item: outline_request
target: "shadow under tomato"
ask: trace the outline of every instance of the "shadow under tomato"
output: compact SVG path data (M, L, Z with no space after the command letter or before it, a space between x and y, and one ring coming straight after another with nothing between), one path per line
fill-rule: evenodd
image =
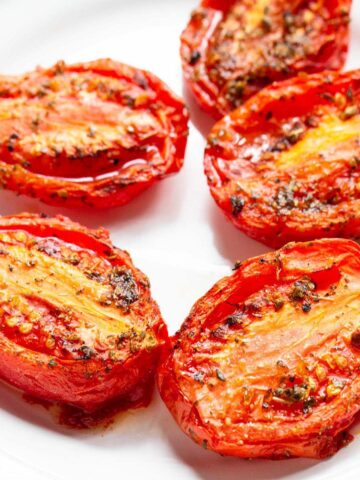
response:
M106 209L101 210L89 207L78 208L54 207L34 199L24 196L17 196L14 192L8 191L2 191L0 198L0 215L14 215L22 212L37 213L44 213L50 216L59 215L64 215L91 228L97 228L100 226L107 228L114 228L114 223L119 224L124 223L128 224L134 221L138 222L140 218L143 222L144 230L152 215L152 223L154 220L154 212L161 209L162 213L167 212L169 216L173 216L176 212L177 207L180 203L181 197L181 192L177 190L175 174L172 177L158 182L135 198L129 203L123 206Z
M190 113L190 119L193 124L198 131L205 137L207 137L213 125L217 121L201 109L196 100L194 96L184 81L183 88L183 96Z
M196 472L197 478L205 480L246 480L250 479L263 480L272 480L290 476L296 473L301 474L301 472L317 466L320 462L315 460L305 459L296 459L279 461L261 460L245 460L232 457L223 457L213 452L204 449L197 445L181 431L168 412L161 419L162 428L170 445L174 455Z
M134 397L130 396L121 398L100 410L93 413L87 413L78 408L68 405L44 400L25 394L13 387L1 381L0 386L0 409L6 411L10 414L24 421L45 429L64 435L72 436L83 435L94 435L108 431L120 421L129 412L134 412L139 409L148 407L152 399L153 393L152 388L147 384L148 389L146 395L140 394Z
M157 222L162 222L168 218L173 218L176 214L181 202L181 194L176 177L182 172L180 172L170 178L157 182L126 205L105 210L85 209L66 210L65 214L71 215L73 219L92 228L96 228L102 226L110 230L125 225L127 229L131 230L133 226L139 227L141 231L152 229Z
M233 225L223 214L211 198L208 199L208 219L212 227L214 240L215 245L222 256L230 261L231 266L237 261L242 261L255 256L263 254L271 250L264 245L248 237Z
M44 404L41 408L39 405L34 406L27 402L22 398L23 394L16 389L0 381L0 409L5 411L14 416L22 420L33 424L41 428L47 429L58 430L57 425L51 425L51 415L46 411L48 406Z

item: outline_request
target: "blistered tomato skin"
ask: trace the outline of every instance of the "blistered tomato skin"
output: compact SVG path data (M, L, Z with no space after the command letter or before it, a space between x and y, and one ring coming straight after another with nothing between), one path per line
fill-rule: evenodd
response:
M158 180L182 168L188 132L188 114L183 102L165 84L152 74L108 59L86 63L70 65L60 62L48 69L41 69L19 76L0 76L0 180L3 187L19 193L35 197L49 204L70 207L80 207L85 205L98 208L107 208L125 204Z
M342 237L355 238L360 236L360 148L359 138L360 118L360 70L343 73L325 72L276 83L260 92L215 125L209 137L205 155L205 171L213 198L233 224L250 236L272 247L279 247L291 241L301 241L327 237Z
M296 75L301 72L315 73L327 69L340 69L345 62L348 46L351 0L258 0L202 0L199 7L195 9L181 39L181 52L184 75L199 104L216 118L220 118L230 111L244 103L247 99L272 82L282 80Z
M172 347L164 352L158 373L158 383L162 398L183 431L199 444L220 454L249 458L281 459L295 457L323 458L332 455L353 438L347 431L359 409L360 373L360 247L350 240L330 239L304 243L291 243L280 250L243 262L232 276L223 278L203 297L195 304L185 322L172 340Z
M86 411L95 411L124 397L138 401L149 396L160 350L167 341L167 330L157 305L151 297L148 278L134 267L128 254L112 246L106 230L90 230L62 217L48 218L27 214L0 218L0 378L29 394L40 399L70 404Z

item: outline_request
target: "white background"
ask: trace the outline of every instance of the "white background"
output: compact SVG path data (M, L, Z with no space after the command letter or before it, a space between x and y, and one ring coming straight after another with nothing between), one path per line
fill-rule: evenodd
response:
M360 460L360 438L356 438L352 444L327 461L293 460L278 462L241 460L221 457L203 450L191 442L177 427L157 395L149 408L121 414L111 430L79 432L57 426L50 415L40 407L25 403L19 394L0 384L0 480L77 479L164 479L245 480L359 478ZM0 192L0 214L10 214L24 211L54 213L64 213L88 226L95 227L101 225L110 230L114 243L130 252L135 262L151 279L153 293L172 334L179 327L195 301L221 277L229 272L234 261L266 252L266 247L247 238L226 221L211 199L202 170L204 136L211 123L185 94L196 129L192 124L184 169L179 174L161 182L126 207L100 212L89 210L62 210L45 206L34 200L19 198L10 192ZM179 53L179 36L198 0L0 0L0 73L20 73L33 69L36 65L49 66L60 59L72 62L108 57L150 70L162 78L179 94L183 93ZM360 67L360 0L353 0L352 40L348 68ZM353 432L360 432L360 425L356 425Z

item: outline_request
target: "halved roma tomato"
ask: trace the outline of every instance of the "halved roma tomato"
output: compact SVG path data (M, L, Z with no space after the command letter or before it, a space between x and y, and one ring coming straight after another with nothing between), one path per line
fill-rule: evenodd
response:
M196 442L221 454L252 458L257 457L272 458L307 457L320 458L330 456L352 438L346 431L360 408L360 247L350 240L330 239L304 243L291 243L280 250L244 262L232 276L223 278L202 298L195 304L185 322L173 339L171 349L165 354L158 373L158 382L162 397L181 428Z
M297 78L275 84L265 89L215 125L209 139L205 156L205 169L212 195L218 204L232 222L250 236L274 247L280 246L292 240L308 240L324 237L360 237L360 70L342 74L326 72Z
M136 401L148 397L161 346L167 341L167 330L157 305L151 297L148 278L134 267L128 254L112 246L107 232L103 229L90 230L62 217L48 218L27 214L0 218L0 377L29 394L42 399L67 403L91 412L122 397Z
M174 95L165 84L152 74L120 63L106 59L82 64L66 65L62 61L49 69L41 69L19 76L0 76L0 180L3 187L38 198L46 203L70 207L88 205L101 208L123 205L158 180L171 173L178 171L182 167L188 131L187 127L188 115L182 100Z
M242 104L248 98L272 82L288 78L302 72L314 73L326 69L340 69L345 61L348 45L351 0L202 0L199 7L193 12L190 22L182 35L181 52L184 73L195 96L202 107L216 117L220 117Z

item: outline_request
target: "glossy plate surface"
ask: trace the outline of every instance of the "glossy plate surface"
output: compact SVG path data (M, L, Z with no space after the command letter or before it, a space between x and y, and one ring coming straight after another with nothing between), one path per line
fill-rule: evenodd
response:
M262 461L245 461L220 457L195 445L182 433L156 395L150 408L120 414L112 428L105 431L80 431L58 426L51 415L41 407L27 404L18 393L0 384L0 478L6 480L68 480L76 478L97 479L101 478L162 479L246 480L303 479L357 479L360 466L360 424L354 426L355 441L328 461L294 460L278 462ZM266 252L266 247L248 238L226 221L210 196L203 173L204 136L212 123L187 96L193 120L184 169L180 173L156 185L126 207L103 212L57 209L9 192L0 192L0 214L11 214L23 211L66 214L90 227L101 225L110 230L113 243L131 252L135 264L151 277L153 296L158 302L171 333L179 327L195 301L221 277L229 273L233 262ZM36 65L48 66L61 59L71 62L107 57L150 70L165 81L178 93L183 92L179 53L179 36L198 0L38 0L3 0L0 4L0 72L12 74L31 70ZM351 45L348 68L360 67L360 2L354 0Z

